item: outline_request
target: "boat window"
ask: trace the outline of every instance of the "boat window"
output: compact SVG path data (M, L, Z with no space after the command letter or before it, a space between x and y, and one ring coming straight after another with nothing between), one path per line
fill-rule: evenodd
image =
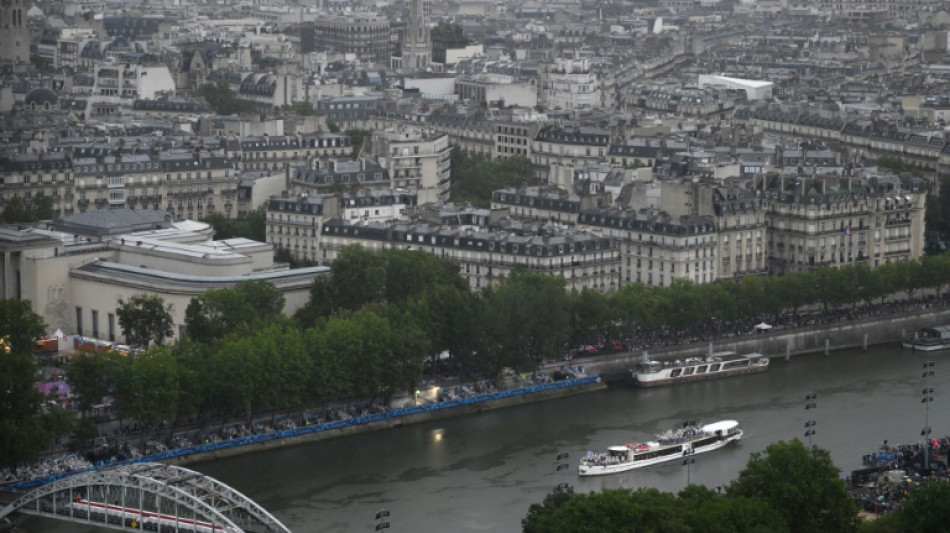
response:
M718 363L710 365L709 371L711 372L715 372L719 370L721 365Z
M673 369L671 372L671 377L679 377L681 373L682 369L678 368L677 369Z
M688 367L683 370L683 375L685 376L692 375L695 369L694 367Z
M701 365L696 368L696 374L701 374L705 373L707 369L707 365Z

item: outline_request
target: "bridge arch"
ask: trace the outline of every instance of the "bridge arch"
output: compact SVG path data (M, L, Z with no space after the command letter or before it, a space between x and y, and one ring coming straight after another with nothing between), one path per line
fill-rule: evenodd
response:
M247 531L281 533L290 533L289 529L262 507L235 489L215 479L186 468L158 463L143 462L124 465L81 473L42 485L22 495L0 511L0 520L15 512L85 523L122 530L150 529L156 531L166 529L207 533L241 533Z

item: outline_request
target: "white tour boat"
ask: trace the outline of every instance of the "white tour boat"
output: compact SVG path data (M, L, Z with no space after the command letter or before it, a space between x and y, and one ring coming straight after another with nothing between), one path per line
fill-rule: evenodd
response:
M754 353L738 355L733 352L717 352L705 357L690 357L682 361L678 360L662 362L649 360L643 360L631 374L638 386L647 387L718 378L750 373L763 372L769 368L769 358L759 353Z
M950 348L950 325L942 325L929 328L924 328L918 331L911 337L905 339L902 344L904 348L908 348L917 351L936 351Z
M579 476L593 476L617 473L683 458L685 455L699 454L719 449L742 438L743 433L736 420L724 420L712 424L704 425L689 422L681 428L657 435L656 440L642 443L633 442L623 445L609 447L607 451L598 453L590 452L580 460Z

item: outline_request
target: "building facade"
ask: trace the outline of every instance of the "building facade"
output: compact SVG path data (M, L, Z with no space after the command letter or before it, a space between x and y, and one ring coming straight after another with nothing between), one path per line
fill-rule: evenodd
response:
M618 288L620 281L620 251L612 239L587 232L567 230L548 235L523 235L502 231L448 228L437 224L402 224L364 223L335 219L324 222L321 249L321 261L326 264L332 261L344 246L358 244L371 251L380 251L389 249L420 250L457 263L461 274L475 291L504 279L517 267L563 277L568 290L590 289L604 292Z

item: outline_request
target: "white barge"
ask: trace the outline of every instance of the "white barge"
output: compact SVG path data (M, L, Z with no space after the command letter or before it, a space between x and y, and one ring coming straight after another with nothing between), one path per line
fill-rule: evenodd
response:
M649 360L641 361L632 372L632 377L638 386L649 387L739 375L766 371L769 366L769 358L759 353L754 353L738 355L733 352L718 352L705 357L691 357L684 360L662 362Z
M641 443L633 442L624 445L612 446L602 453L589 452L579 461L579 476L591 476L612 474L680 459L687 455L699 454L720 449L733 442L740 440L743 434L736 420L724 420L712 424L704 425L693 423L687 423L682 427L656 436L656 440Z

